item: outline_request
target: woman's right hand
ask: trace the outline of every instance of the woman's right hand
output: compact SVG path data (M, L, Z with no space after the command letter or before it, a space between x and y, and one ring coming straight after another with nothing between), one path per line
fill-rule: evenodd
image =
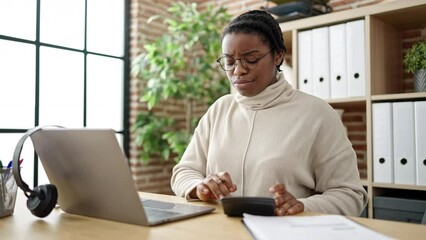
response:
M291 215L299 213L304 211L304 204L295 198L291 193L287 191L284 184L280 183L274 185L268 190L273 193L274 193L274 197L276 205L276 209L275 211L276 215L280 216L287 215Z
M206 177L202 182L203 183L198 184L190 194L191 198L197 198L203 201L207 201L213 199L220 199L224 197L237 190L237 186L233 183L231 178L228 172L220 172L216 174L211 174Z

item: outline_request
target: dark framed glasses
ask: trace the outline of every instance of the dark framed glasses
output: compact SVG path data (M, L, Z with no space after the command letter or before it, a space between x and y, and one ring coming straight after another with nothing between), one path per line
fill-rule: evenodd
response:
M241 58L237 59L231 56L227 55L225 55L216 60L220 65L223 70L228 71L234 71L237 63L237 60L239 60L243 68L250 70L254 69L257 67L257 63L262 59L272 52L272 50L271 50L259 57L258 57L251 55L245 56Z

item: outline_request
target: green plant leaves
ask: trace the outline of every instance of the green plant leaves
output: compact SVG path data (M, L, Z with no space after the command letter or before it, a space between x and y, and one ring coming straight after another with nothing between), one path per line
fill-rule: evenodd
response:
M163 137L164 133L171 129L174 124L174 120L170 118L164 117L159 117L155 116L150 112L146 113L140 113L137 117L136 124L132 127L136 134L136 144L143 147L143 150L140 156L140 159L145 162L148 162L152 156L161 155L165 159L169 159L171 152L168 145L168 141Z
M422 41L415 44L408 50L404 57L404 64L406 65L407 69L408 72L413 73L421 69L426 69L426 41Z
M172 119L156 116L151 112L160 101L171 99L184 99L186 104L186 115L190 117L186 121L195 122L199 121L192 115L192 101L208 105L222 95L229 93L230 87L224 72L218 66L215 61L221 54L221 30L230 20L230 16L223 7L208 6L205 11L199 13L197 3L174 2L168 10L169 16L154 16L149 18L148 22L162 20L166 25L168 32L154 41L144 45L144 52L137 56L132 64L132 74L140 79L143 84L140 101L146 103L150 112L139 115L133 128L137 137L137 144L142 147L141 160L148 161L150 156L160 156L167 161L172 156L176 159L180 159L188 143L192 133L192 129L175 129Z

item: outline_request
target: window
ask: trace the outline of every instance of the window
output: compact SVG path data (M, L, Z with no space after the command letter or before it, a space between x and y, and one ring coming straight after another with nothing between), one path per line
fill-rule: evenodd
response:
M124 150L128 155L128 121L129 59L128 52L129 32L127 28L129 24L129 0L14 0L12 1L0 1L0 158L5 165L11 160L17 142L27 130L40 125L59 125L70 128L88 127L95 128L113 128ZM28 185L33 186L48 183L45 173L34 151L31 141L27 140L21 155L25 160L22 166L21 174Z

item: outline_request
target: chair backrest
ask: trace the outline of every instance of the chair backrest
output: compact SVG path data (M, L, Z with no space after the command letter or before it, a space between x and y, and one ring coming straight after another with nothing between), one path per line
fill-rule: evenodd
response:
M426 224L426 210L425 212L422 219L421 224Z

